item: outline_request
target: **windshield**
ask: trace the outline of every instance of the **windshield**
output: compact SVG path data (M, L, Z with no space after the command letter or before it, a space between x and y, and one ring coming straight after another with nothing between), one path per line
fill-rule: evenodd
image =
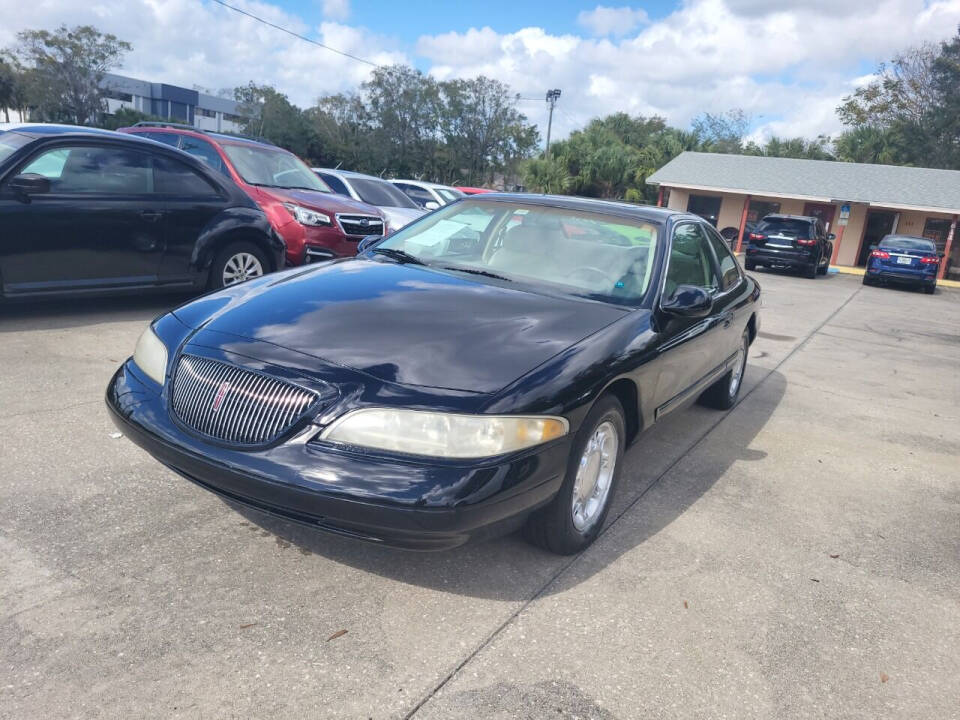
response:
M913 250L934 253L936 250L934 243L928 240L919 238L891 236L883 239L878 248L889 250Z
M659 228L657 224L597 213L507 202L485 202L466 199L436 211L423 220L399 230L376 246L374 252L389 250L388 256L402 259L399 251L422 263L443 271L470 274L547 290L624 304L637 304L650 286Z
M784 218L772 218L762 220L756 228L756 232L762 234L779 234L792 237L800 237L807 238L813 236L810 222L808 221Z
M330 188L300 160L293 154L282 150L249 144L223 143L222 147L240 176L249 184L271 187L308 189L323 192L331 192Z
M348 177L347 179L363 202L380 207L396 207L418 209L417 205L410 200L405 194L389 182L377 179Z
M30 142L33 138L11 131L0 132L0 163L13 154L16 150Z

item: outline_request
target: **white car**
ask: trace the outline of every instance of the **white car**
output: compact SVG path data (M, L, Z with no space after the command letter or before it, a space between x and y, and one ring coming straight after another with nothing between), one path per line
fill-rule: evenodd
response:
M418 206L389 182L374 176L339 169L311 168L336 193L378 207L386 218L388 231L395 231L427 212Z
M440 207L451 203L465 196L460 190L450 186L434 183L403 179L391 179L390 182L402 191L414 202L420 207L429 210L434 210Z

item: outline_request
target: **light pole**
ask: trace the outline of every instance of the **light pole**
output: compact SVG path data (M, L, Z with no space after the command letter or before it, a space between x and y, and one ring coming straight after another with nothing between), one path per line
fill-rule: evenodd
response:
M548 157L549 152L552 124L552 118L555 105L561 94L561 89L552 89L547 91L546 96L546 101L550 107L549 112L548 127L546 139L546 144L545 157Z

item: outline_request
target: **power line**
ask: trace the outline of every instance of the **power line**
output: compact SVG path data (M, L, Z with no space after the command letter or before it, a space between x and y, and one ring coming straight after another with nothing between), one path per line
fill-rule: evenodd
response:
M345 57L361 62L374 67L378 67L377 63L337 49L273 23L267 20L242 9L229 4L223 0L211 0L222 6L289 35Z

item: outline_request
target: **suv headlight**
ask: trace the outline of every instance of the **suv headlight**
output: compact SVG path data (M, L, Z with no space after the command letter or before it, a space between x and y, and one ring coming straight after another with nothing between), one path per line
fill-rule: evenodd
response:
M297 222L303 225L314 226L332 225L330 217L324 213L313 210L291 203L283 203L284 207L288 210Z
M166 347L153 331L152 327L148 327L141 335L137 342L133 358L135 364L149 377L162 386L164 382L167 362L167 351Z
M352 411L337 420L321 434L321 439L353 445L410 454L446 458L483 458L521 450L561 437L569 431L569 425L566 419L558 417L492 416L439 413L403 409L371 408Z

